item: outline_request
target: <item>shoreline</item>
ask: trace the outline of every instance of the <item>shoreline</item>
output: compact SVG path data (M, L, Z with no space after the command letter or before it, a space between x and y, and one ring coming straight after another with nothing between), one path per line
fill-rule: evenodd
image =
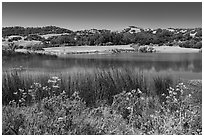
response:
M44 51L33 51L25 49L16 49L15 52L28 53L33 53L49 55L57 55L76 54L113 54L127 52L137 52L142 53L140 52L139 52L137 46L136 48L131 46L132 45L118 45L114 46L76 46L62 47L58 47L44 48L43 47ZM199 53L201 52L201 49L189 48L184 48L176 46L171 46L173 47L167 46L152 46L155 50L156 51L151 53ZM150 53L151 52L148 52L146 53ZM149 45L148 47L150 47Z
M119 53L120 52L138 52L136 48L134 48L130 45L118 45L116 46L78 46L64 47L60 47L44 48L45 52L54 52L63 54L67 54L88 53L106 54L111 53L115 51L117 54L117 49ZM190 48L183 48L176 46L171 46L173 47L167 46L153 46L153 48L157 51L152 53L199 53L200 51L200 49Z

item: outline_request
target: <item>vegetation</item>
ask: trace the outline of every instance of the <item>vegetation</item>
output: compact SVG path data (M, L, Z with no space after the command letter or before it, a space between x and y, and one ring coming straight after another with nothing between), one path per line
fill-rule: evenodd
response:
M66 33L70 33L73 31L66 29L54 26L38 27L28 27L26 28L18 26L14 26L16 27L3 27L2 30L2 35L3 37L12 35L16 35L27 36L30 34L36 34L41 35L48 34L57 33L55 34Z
M52 134L56 135L75 134L93 134L97 135L102 134L122 134L126 135L135 134L202 134L202 119L201 109L202 102L201 81L190 81L185 84L181 82L177 84L172 82L171 77L156 77L153 82L149 82L142 73L138 73L131 69L110 69L108 70L95 70L94 73L81 73L65 75L38 74L27 74L20 72L7 72L3 73L2 86L3 112L2 119L2 130L3 134L28 134L37 135Z
M25 40L37 40L42 41L44 45L48 47L59 46L72 46L91 45L89 46L96 45L122 45L129 44L150 45L152 44L162 46L160 45L165 45L169 46L176 45L181 47L192 48L202 48L202 28L188 29L184 29L185 31L183 34L182 29L176 29L172 32L167 29L163 29L147 30L140 29L140 32L134 33L128 29L118 32L107 30L99 30L95 29L79 31L74 32L70 30L57 27L53 26L48 26L46 27L29 28L17 27L5 27L2 32L3 38L12 35L17 35L26 36ZM53 36L46 39L40 36L44 34L63 34L58 36Z

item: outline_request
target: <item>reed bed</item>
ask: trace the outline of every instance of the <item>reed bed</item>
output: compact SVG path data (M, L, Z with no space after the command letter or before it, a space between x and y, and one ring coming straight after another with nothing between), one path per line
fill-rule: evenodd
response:
M187 87L184 83L175 81L169 76L157 76L149 79L144 73L130 68L110 68L108 69L94 69L90 71L85 69L79 72L66 73L62 72L47 73L43 72L19 71L4 71L2 78L2 131L3 134L32 135L109 135L115 134L120 135L131 135L140 134L144 135L161 134L178 134L202 134L202 93L200 81L190 81Z

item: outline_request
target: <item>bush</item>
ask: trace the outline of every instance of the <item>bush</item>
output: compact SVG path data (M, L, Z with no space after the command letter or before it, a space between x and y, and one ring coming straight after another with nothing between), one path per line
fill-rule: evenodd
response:
M198 42L192 47L194 48L201 49L202 47L202 42Z

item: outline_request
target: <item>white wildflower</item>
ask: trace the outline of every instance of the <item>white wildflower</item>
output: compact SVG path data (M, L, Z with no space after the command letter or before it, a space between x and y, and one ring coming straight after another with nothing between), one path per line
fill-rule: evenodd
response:
M47 89L47 85L46 87L43 87L43 90L46 90Z
M169 89L173 91L174 91L174 88L170 87Z
M137 90L140 95L142 92L139 88L138 88Z
M167 96L166 99L167 97L167 99L171 97Z
M52 79L60 79L58 77L54 76L53 75Z
M175 92L173 92L173 95L177 95L177 93Z
M184 84L183 87L184 89L188 89L187 88Z
M184 85L182 84L184 83L179 83L180 86Z
M23 89L19 89L20 92L24 92L24 90Z
M59 86L58 85L54 85L51 87L55 88L59 88Z
M23 98L20 99L23 101L25 101L25 99Z
M127 95L131 95L131 92L128 92Z
M144 100L144 97L141 97L141 100Z
M48 83L56 83L58 81L54 80L50 80L49 78Z
M136 92L136 91L135 89L130 92L134 93Z
M30 89L28 91L29 93L33 91L34 90Z
M181 89L180 92L183 93L183 89Z
M59 121L63 121L63 117L59 117L58 120Z

